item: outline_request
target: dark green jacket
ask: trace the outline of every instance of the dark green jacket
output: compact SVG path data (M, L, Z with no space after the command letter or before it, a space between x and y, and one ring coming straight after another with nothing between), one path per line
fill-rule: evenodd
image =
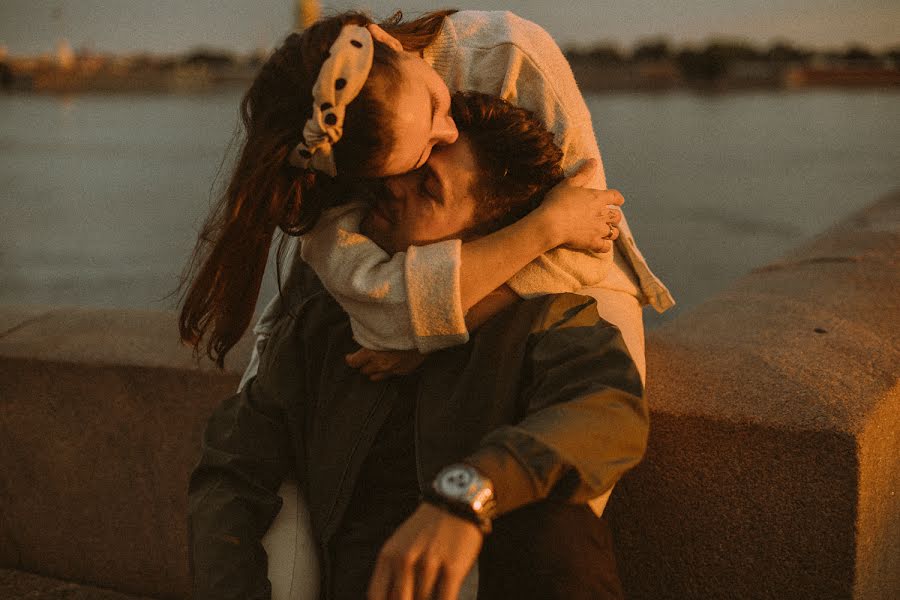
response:
M580 503L602 494L642 458L647 442L648 412L639 375L617 328L598 317L593 299L565 293L521 301L490 320L464 345L431 354L420 368L415 423L417 466L420 486L426 486L443 466L463 460L477 467L493 480L501 512L551 495ZM352 340L348 317L315 280L300 292L294 315L279 322L262 354L258 374L240 393L225 400L210 418L203 439L202 456L190 480L189 523L195 598L270 598L266 557L260 541L280 508L277 491L286 472L294 470L307 503L326 578L329 572L325 548L347 506L360 466L397 393L397 380L374 383L347 366L343 357L359 347Z

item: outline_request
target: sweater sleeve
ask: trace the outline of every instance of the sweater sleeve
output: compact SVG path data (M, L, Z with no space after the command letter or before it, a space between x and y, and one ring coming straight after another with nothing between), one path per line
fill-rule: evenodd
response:
M476 91L498 96L533 112L552 134L563 153L562 167L569 176L588 159L596 159L601 166L590 187L605 190L606 181L590 115L567 60L551 36L540 26L508 12L463 11L449 17L451 27L444 44L437 45L427 56L452 88ZM521 297L532 297L547 293L571 292L601 284L613 264L613 253L598 253L557 248L543 255L525 267L508 282Z
M601 157L594 134L590 115L567 62L557 45L543 29L534 25L534 31L530 31L530 43L541 49L542 64L537 63L526 50L519 47L510 50L510 60L518 65L516 78L505 83L512 88L505 93L517 99L517 103L532 110L539 116L554 136L563 153L562 167L567 175L571 175L589 159L596 159L600 166L589 186L596 189L606 189L606 182ZM508 283L522 297L531 297L545 293L571 292L598 285L605 279L613 263L613 254L571 250L560 247L546 253L519 271ZM548 69L555 75L551 80L548 76Z
M348 314L356 341L364 347L375 350L401 350L416 349L427 352L466 342L468 337L461 305L459 282L460 240L450 240L390 255L370 239L360 233L360 224L365 213L364 206L357 203L326 211L314 229L303 237L300 256L318 275L324 286Z

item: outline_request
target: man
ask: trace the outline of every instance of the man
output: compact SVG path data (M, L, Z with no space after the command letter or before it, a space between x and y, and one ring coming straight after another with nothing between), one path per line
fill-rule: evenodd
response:
M196 598L267 598L266 558L260 542L280 506L276 492L286 470L295 468L309 511L322 565L322 597L330 599L456 598L463 578L478 560L479 600L507 598L600 598L621 596L608 530L585 503L606 491L642 457L646 444L648 415L640 376L617 328L598 318L594 300L569 293L516 302L481 325L468 344L430 354L416 373L376 383L346 365L345 356L355 350L347 317L310 272L296 291L296 314L279 324L263 352L257 377L220 407L208 423L201 460L190 481L190 526ZM524 215L560 177L560 152L547 132L525 111L484 95L457 95L453 112L461 134L458 143L435 151L424 169L389 180L363 225L364 232L390 253L416 243L482 235Z

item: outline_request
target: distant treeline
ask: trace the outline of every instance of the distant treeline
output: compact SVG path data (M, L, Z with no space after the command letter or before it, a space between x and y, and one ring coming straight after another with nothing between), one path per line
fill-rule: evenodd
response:
M763 48L746 42L712 41L703 46L676 46L663 38L640 42L627 52L612 44L598 44L589 48L569 49L566 53L579 85L589 91L641 90L658 91L691 88L709 90L805 88L815 86L900 88L900 45L879 53L860 45L834 50L817 51L783 42ZM117 91L183 91L204 90L219 86L247 86L268 55L264 49L245 55L217 49L196 49L185 54L164 56L149 54L123 55L100 54L63 47L55 54L36 57L0 57L0 90L46 92Z
M900 68L900 45L883 52L875 52L862 45L853 45L844 49L814 50L784 42L775 43L765 48L744 42L712 41L703 46L685 46L677 47L665 39L653 39L638 43L629 51L624 51L618 46L611 44L598 44L589 48L571 48L565 53L572 64L591 65L602 68L614 68L646 63L667 63L676 66L685 80L714 81L726 76L735 64L757 64L776 67L822 65L868 68Z

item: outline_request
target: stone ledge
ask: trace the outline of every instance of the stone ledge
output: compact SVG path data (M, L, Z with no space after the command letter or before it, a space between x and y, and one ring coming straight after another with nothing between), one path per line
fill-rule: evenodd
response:
M620 483L609 504L622 572L629 598L900 598L900 460L900 290L900 195L894 195L849 218L774 264L754 271L714 298L651 333L647 339L648 391L651 408L651 437L646 459Z
M154 597L189 598L186 519L187 481L197 457L203 425L215 406L233 392L252 349L252 335L246 335L230 354L223 372L207 360L197 362L190 349L178 343L177 314L169 312L52 307L0 307L0 469L5 474L0 488L0 565L75 581L90 581L106 588Z
M214 407L235 391L239 376L207 371L136 366L103 365L33 359L0 358L0 513L0 566L78 581L89 581L106 588L159 598L189 598L186 516L188 478L198 456L203 428Z
M40 576L25 572L9 570L0 568L0 598L7 600L152 600L150 598L127 595L113 591Z
M169 311L149 311L117 309L68 308L64 307L46 308L11 306L0 306L0 359L9 358L31 359L48 362L61 362L90 365L117 365L186 370L208 370L217 368L209 360L195 360L192 350L179 343L176 313ZM246 365L252 349L252 334L247 334L229 353L225 366L225 374L240 374Z
M45 316L56 309L52 307L28 306L13 306L0 307L0 339L33 322Z
M718 419L760 423L782 428L829 429L860 433L870 413L897 387L900 323L900 194L875 204L788 255L783 261L764 267L738 280L729 289L648 335L648 370L654 410L667 413L703 415Z

